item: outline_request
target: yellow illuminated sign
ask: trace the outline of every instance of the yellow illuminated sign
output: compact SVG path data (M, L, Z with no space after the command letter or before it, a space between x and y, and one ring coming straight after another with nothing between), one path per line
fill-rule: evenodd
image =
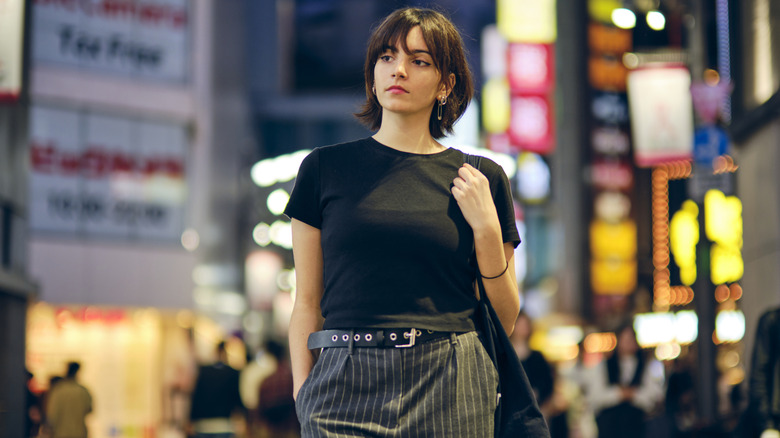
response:
M594 293L599 294L627 295L633 292L636 286L637 272L637 264L636 259L629 259L625 260L617 259L594 259L591 263L591 285Z
M588 0L588 12L592 19L605 23L611 23L612 10L623 7L621 0Z
M705 228L708 239L714 242L710 249L711 271L711 279L714 285L735 282L742 278L744 271L744 265L741 253L743 232L742 211L741 201L735 196L726 196L718 190L709 190L704 196L705 220Z
M744 264L741 252L743 241L742 203L736 196L726 196L718 190L710 190L704 196L705 230L706 237L712 242L710 246L710 280L716 285L735 282L741 279L744 273ZM690 286L696 281L696 246L699 241L698 207L692 200L686 200L679 211L675 213L670 223L670 246L675 262L680 270L680 278L684 285Z
M501 34L510 42L535 43L554 43L557 37L556 0L497 0L497 26Z
M601 220L596 220L591 223L590 232L591 249L593 257L598 258L616 257L623 259L635 257L637 249L637 231L635 222L630 220L625 221L618 223L611 223Z
M711 265L711 279L713 284L720 284L736 282L742 278L744 271L744 265L740 250L736 247L721 245L715 242L711 247L710 251Z
M508 82L506 78L494 78L487 81L484 86L482 91L483 99L482 111L484 128L487 132L497 134L506 132L510 123L511 106L510 101L510 94Z
M681 209L675 213L670 223L670 247L676 263L680 270L680 276L681 280L684 285L690 286L695 282L697 273L696 268L696 246L699 240L698 207L693 201L687 200L683 204Z
M704 199L705 211L705 227L707 236L709 240L733 247L742 248L742 243L743 225L741 216L742 212L742 206L741 202L737 197L733 196L726 197L723 193L717 190L709 190L705 195Z

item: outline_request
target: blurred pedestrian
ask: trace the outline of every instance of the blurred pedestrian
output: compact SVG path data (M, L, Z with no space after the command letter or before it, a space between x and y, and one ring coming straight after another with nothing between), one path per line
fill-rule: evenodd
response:
M268 342L264 347L260 348L255 354L248 357L246 366L241 370L240 379L240 392L243 404L247 412L247 425L253 436L259 436L254 432L259 430L263 427L260 421L258 410L259 390L260 386L264 380L276 370L277 364L277 360L275 356L269 352Z
M465 111L473 94L473 83L459 32L445 16L430 9L406 8L394 11L375 28L368 42L364 69L366 100L358 117L377 133L365 139L315 149L302 163L285 213L292 218L293 246L297 278L297 295L290 324L290 346L298 413L304 437L421 436L493 437L499 375L477 334L472 318L477 305L474 285L478 266L488 295L507 333L511 333L520 306L513 257L519 239L509 181L499 164L483 158L479 170L469 165L465 154L438 142Z
M300 436L300 425L297 418L295 408L295 402L292 395L293 383L293 376L287 349L279 343L271 341L267 345L267 351L277 360L275 370L261 382L258 392L258 412L261 424L269 438L291 438Z
M39 429L39 436L47 438L51 437L51 429L48 424L47 418L47 414L46 410L49 403L48 402L53 389L58 382L62 381L63 377L62 376L54 375L49 378L49 382L48 389L44 390L42 394L39 395L40 400L40 404L42 408L42 414L41 425Z
M208 438L231 438L235 436L235 427L232 416L237 413L243 413L244 407L240 397L239 386L240 372L228 365L226 345L224 341L218 343L216 350L217 359L214 363L200 366L193 391L191 407L189 432L197 437Z
M25 369L25 373L27 378L25 387L26 397L25 395L26 406L25 429L26 437L34 437L38 436L43 416L41 405L41 398L31 390L34 374Z
M745 437L780 438L780 308L774 308L763 313L758 322L753 347L748 390L748 399L749 404L743 425Z
M700 426L696 410L696 397L694 377L691 365L689 363L693 355L683 358L679 358L672 364L673 368L667 379L667 388L665 394L665 415L669 424L670 436L674 438L686 438L695 436Z
M647 415L658 408L664 396L664 372L663 365L654 359L647 358L639 347L633 327L629 322L617 330L617 344L615 352L608 358L593 369L587 387L586 394L591 407L595 412L599 438L644 437Z
M563 363L564 365L561 369L561 382L567 401L567 427L570 438L597 438L597 430L594 415L586 396L586 389L590 380L590 375L593 371L593 365L588 352L584 349L584 341L580 341L577 346L577 356L572 361Z
M530 339L533 333L533 321L527 313L520 311L516 320L513 333L510 337L518 357L521 361L535 395L541 411L549 425L551 438L568 438L568 427L566 423L566 409L565 402L560 395L556 395L556 371L540 351L531 348Z
M68 362L66 376L54 384L47 397L46 412L46 420L51 438L86 438L88 434L85 418L93 409L92 397L88 389L80 384L77 380L77 376L80 369L80 362Z

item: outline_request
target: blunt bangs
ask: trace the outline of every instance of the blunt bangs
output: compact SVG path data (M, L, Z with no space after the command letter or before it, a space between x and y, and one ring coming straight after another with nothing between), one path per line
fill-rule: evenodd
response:
M408 12L405 14L401 14L394 20L389 19L381 26L376 31L376 37L371 39L371 45L368 50L367 57L367 61L371 61L372 66L375 65L379 57L387 49L399 46L409 55L411 52L407 44L407 37L413 28L419 26L422 32L423 38L433 59L435 67L442 73L442 66L445 65L441 56L443 41L437 41L436 32L432 29L434 26L431 19L426 19L430 13L426 13L427 11L414 15Z

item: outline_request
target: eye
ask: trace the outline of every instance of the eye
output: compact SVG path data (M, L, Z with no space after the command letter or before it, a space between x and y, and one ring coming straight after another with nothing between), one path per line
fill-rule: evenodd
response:
M380 55L379 59L384 62L388 62L392 59L391 55L384 54L386 55Z
M420 66L430 66L431 64L423 60L418 59L413 61L414 64Z

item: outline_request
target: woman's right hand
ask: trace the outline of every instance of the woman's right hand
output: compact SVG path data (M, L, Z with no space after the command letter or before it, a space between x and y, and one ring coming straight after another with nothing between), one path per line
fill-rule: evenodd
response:
M293 397L294 401L297 401L298 394L300 391L301 386L302 388L302 381L300 384L296 383L294 383L293 393Z

